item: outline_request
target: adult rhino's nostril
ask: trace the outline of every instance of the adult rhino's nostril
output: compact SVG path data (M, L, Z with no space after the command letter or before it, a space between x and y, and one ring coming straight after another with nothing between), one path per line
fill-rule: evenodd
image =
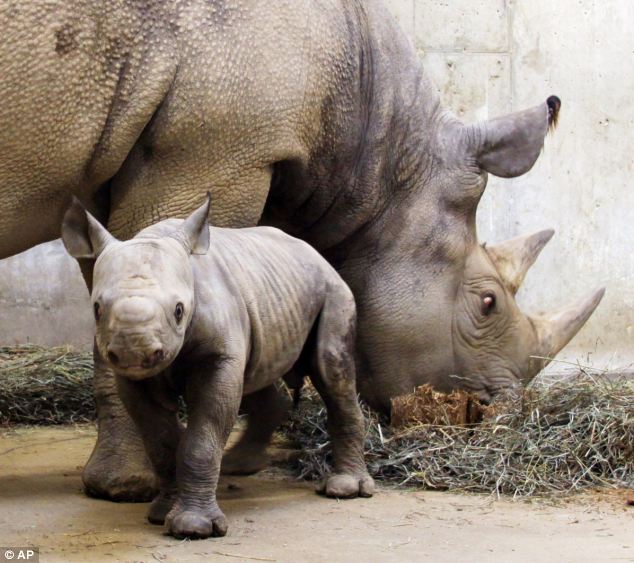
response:
M109 362L114 365L118 365L119 361L119 357L113 352L112 351L108 351L107 356Z

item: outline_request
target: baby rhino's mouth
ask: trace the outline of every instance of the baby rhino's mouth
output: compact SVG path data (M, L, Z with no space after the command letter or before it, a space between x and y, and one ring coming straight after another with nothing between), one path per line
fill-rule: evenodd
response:
M126 377L134 379L143 379L155 375L166 367L166 354L162 348L157 348L151 352L135 354L132 360L123 359L121 354L109 347L107 354L107 361L116 372Z

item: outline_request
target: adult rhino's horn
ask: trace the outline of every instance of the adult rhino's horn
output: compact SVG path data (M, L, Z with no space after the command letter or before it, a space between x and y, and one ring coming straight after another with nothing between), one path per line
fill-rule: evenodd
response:
M537 332L539 350L538 355L551 360L577 333L596 309L605 294L605 288L601 288L576 303L565 308L549 316L534 318L533 322Z
M548 229L525 236L515 238L495 245L485 247L499 274L511 291L515 294L521 285L529 269L533 264L542 250L554 234L554 229Z

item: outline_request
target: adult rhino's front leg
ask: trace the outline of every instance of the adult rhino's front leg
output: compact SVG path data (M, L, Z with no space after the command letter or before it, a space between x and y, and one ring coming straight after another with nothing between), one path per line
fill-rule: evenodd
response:
M153 470L146 455L141 437L135 425L123 405L118 395L114 373L108 369L95 349L93 353L94 359L94 370L93 383L98 422L98 438L92 453L84 469L82 477L86 493L91 496L116 501L145 502L152 500L157 492L157 485Z
M185 216L192 212L210 188L214 202L214 225L235 227L256 225L266 199L271 178L271 166L248 167L243 161L227 156L231 166L210 167L208 159L199 157L202 153L223 154L226 150L206 150L198 143L191 157L181 154L181 139L178 140L179 154L168 158L164 150L158 159L152 152L136 147L129 155L120 172L111 182L111 204L108 228L115 237L124 240L159 220ZM153 475L139 435L116 393L113 375L97 359L95 371L95 388L99 425L98 441L84 473L87 494L115 500L143 501L151 499L156 492ZM165 130L153 130L151 139L141 140L140 145L157 146L170 145L172 132L169 127ZM90 289L88 268L81 267Z

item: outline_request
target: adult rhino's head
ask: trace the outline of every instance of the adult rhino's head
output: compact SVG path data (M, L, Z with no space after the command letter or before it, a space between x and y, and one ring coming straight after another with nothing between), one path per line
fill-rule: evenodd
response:
M477 245L470 251L466 258L463 278L459 284L453 308L452 327L452 338L455 367L460 379L459 384L478 393L486 401L503 392L512 391L531 380L576 334L596 308L603 296L604 290L600 289L579 301L550 314L530 316L522 312L516 303L515 296L528 270L542 249L554 234L554 230L546 230L510 240L495 246Z
M208 223L209 197L206 203L165 237L142 232L131 240L123 242L116 239L74 199L66 213L62 227L62 239L67 250L75 259L94 259L92 302L96 324L96 346L102 358L120 375L137 380L153 376L169 366L181 349L194 308L194 283L190 254L204 254L209 246L209 232Z
M398 202L390 207L372 245L365 245L372 258L371 276L357 274L361 271L353 261L340 269L353 286L359 309L360 392L369 403L384 410L389 409L389 398L427 382L444 391L458 386L476 391L485 401L531 380L558 351L565 346L589 318L604 294L602 289L575 304L548 315L530 317L520 310L514 298L525 274L554 232L548 230L493 246L479 244L476 231L476 211L490 173L508 179L528 172L539 157L547 132L556 125L561 103L554 95L544 103L525 111L468 126L442 110L431 120L431 141L416 153L420 161L415 165L409 164L402 172L413 187L398 194Z
M547 230L489 247L477 244L475 229L475 213L489 173L506 178L517 177L529 171L539 156L548 130L557 125L561 102L556 96L551 96L545 103L528 110L469 126L450 126L444 131L450 146L446 152L448 177L458 178L458 189L454 186L447 201L464 213L469 240L476 242L465 245L464 270L458 288L453 308L452 335L455 366L463 385L476 391L486 399L530 381L577 333L598 305L605 291L601 288L580 301L552 314L531 317L521 312L515 300L515 296L528 270L555 232Z

